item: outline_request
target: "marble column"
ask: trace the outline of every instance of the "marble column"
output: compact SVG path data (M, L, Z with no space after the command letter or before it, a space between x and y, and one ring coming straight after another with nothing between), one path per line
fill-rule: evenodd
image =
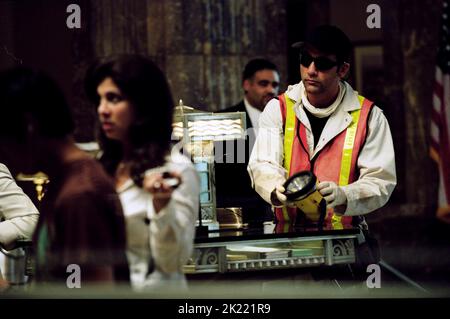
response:
M429 128L433 86L441 5L441 1L425 0L397 1L383 1L383 26L385 61L385 75L386 81L384 89L389 107L388 118L391 122L396 150L397 166L399 180L396 192L399 196L403 205L402 209L407 214L421 214L432 211L437 201L437 182L436 167L429 157Z

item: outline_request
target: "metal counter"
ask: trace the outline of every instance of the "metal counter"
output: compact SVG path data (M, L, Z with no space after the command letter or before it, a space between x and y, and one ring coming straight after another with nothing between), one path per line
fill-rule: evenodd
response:
M349 264L355 262L355 241L360 230L354 226L341 229L332 229L329 225L322 228L312 227L294 227L290 225L277 225L270 223L266 223L260 227L254 227L238 229L225 229L198 235L195 240L193 258L184 268L185 273L194 274L199 273L218 273L252 271L256 270L279 269L306 267L313 267L323 265L329 266L339 264Z

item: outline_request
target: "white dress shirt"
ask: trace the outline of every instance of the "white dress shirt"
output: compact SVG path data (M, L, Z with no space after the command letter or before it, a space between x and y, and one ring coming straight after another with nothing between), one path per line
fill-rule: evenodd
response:
M258 134L259 124L259 119L262 112L258 109L252 106L244 96L244 104L247 112L249 116L256 135Z

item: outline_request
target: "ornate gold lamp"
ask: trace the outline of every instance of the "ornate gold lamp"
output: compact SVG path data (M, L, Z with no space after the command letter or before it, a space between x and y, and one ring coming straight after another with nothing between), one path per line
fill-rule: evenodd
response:
M27 174L19 173L16 178L19 181L31 181L35 185L36 195L38 201L41 201L45 194L45 185L49 183L50 181L45 173L41 172L39 172L35 174Z

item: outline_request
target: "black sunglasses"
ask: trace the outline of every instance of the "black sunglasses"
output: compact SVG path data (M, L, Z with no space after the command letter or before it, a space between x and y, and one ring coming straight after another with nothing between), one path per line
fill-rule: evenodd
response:
M315 57L315 58L311 56L308 52L304 52L300 54L300 64L305 67L309 67L312 62L314 62L315 66L318 71L326 71L339 64L338 63L338 62L323 56Z

